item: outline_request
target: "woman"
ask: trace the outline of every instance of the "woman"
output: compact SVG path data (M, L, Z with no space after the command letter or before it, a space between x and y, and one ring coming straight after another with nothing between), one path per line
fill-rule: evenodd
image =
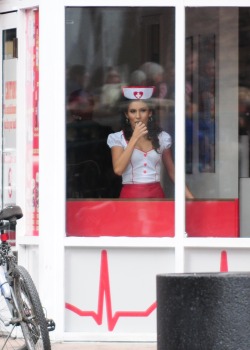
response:
M172 181L174 181L174 165L171 153L171 136L167 133L157 126L155 118L153 114L153 108L150 99L154 91L154 87L124 87L123 92L125 99L124 110L122 116L122 131L117 132L109 135L107 142L111 149L114 174L122 176L122 180L123 186L120 194L120 198L164 198L165 196L162 188L160 184L161 168L162 163L164 164ZM191 193L186 187L186 198L193 198Z

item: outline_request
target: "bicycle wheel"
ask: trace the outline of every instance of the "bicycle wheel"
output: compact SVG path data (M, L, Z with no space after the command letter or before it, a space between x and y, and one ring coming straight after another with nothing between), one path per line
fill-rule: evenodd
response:
M20 313L22 319L20 323L22 330L23 336L25 340L26 346L22 349L33 350L51 350L51 345L46 320L39 296L33 281L30 276L28 272L24 267L20 266L16 266L14 273L14 280L13 291L18 305L18 309Z
M0 294L0 349L3 350L23 350L27 349L25 343L26 343L23 337L22 328L21 330L20 324L8 325L15 315L13 315L12 310L15 310L14 309L10 303Z

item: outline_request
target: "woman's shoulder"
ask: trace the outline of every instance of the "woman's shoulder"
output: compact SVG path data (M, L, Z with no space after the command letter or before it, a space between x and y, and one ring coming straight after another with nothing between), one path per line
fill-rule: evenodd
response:
M159 136L160 147L164 149L166 148L170 148L172 144L172 139L170 135L170 133L169 135L166 131L162 131L160 132L158 138Z
M109 147L118 146L124 146L124 142L126 144L124 137L123 131L119 131L119 132L112 133L108 135L107 144L108 142Z
M108 135L108 139L120 139L124 138L123 131L117 131L119 132L115 132Z
M163 130L159 133L159 139L170 139L171 141L171 137L170 134Z

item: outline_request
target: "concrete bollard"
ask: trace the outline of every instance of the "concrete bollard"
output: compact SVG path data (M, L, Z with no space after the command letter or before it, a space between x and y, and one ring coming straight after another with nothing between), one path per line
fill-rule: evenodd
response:
M195 274L188 273L184 274L166 274L157 276L157 350L250 350L250 273L197 273Z

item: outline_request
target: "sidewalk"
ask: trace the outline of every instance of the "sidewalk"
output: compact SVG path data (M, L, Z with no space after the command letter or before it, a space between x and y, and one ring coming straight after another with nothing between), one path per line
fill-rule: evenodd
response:
M52 350L154 350L158 349L156 343L123 343L125 342L113 343L115 342L107 343L104 342L98 343L87 342L83 343L65 342L63 343L56 343L52 344Z

